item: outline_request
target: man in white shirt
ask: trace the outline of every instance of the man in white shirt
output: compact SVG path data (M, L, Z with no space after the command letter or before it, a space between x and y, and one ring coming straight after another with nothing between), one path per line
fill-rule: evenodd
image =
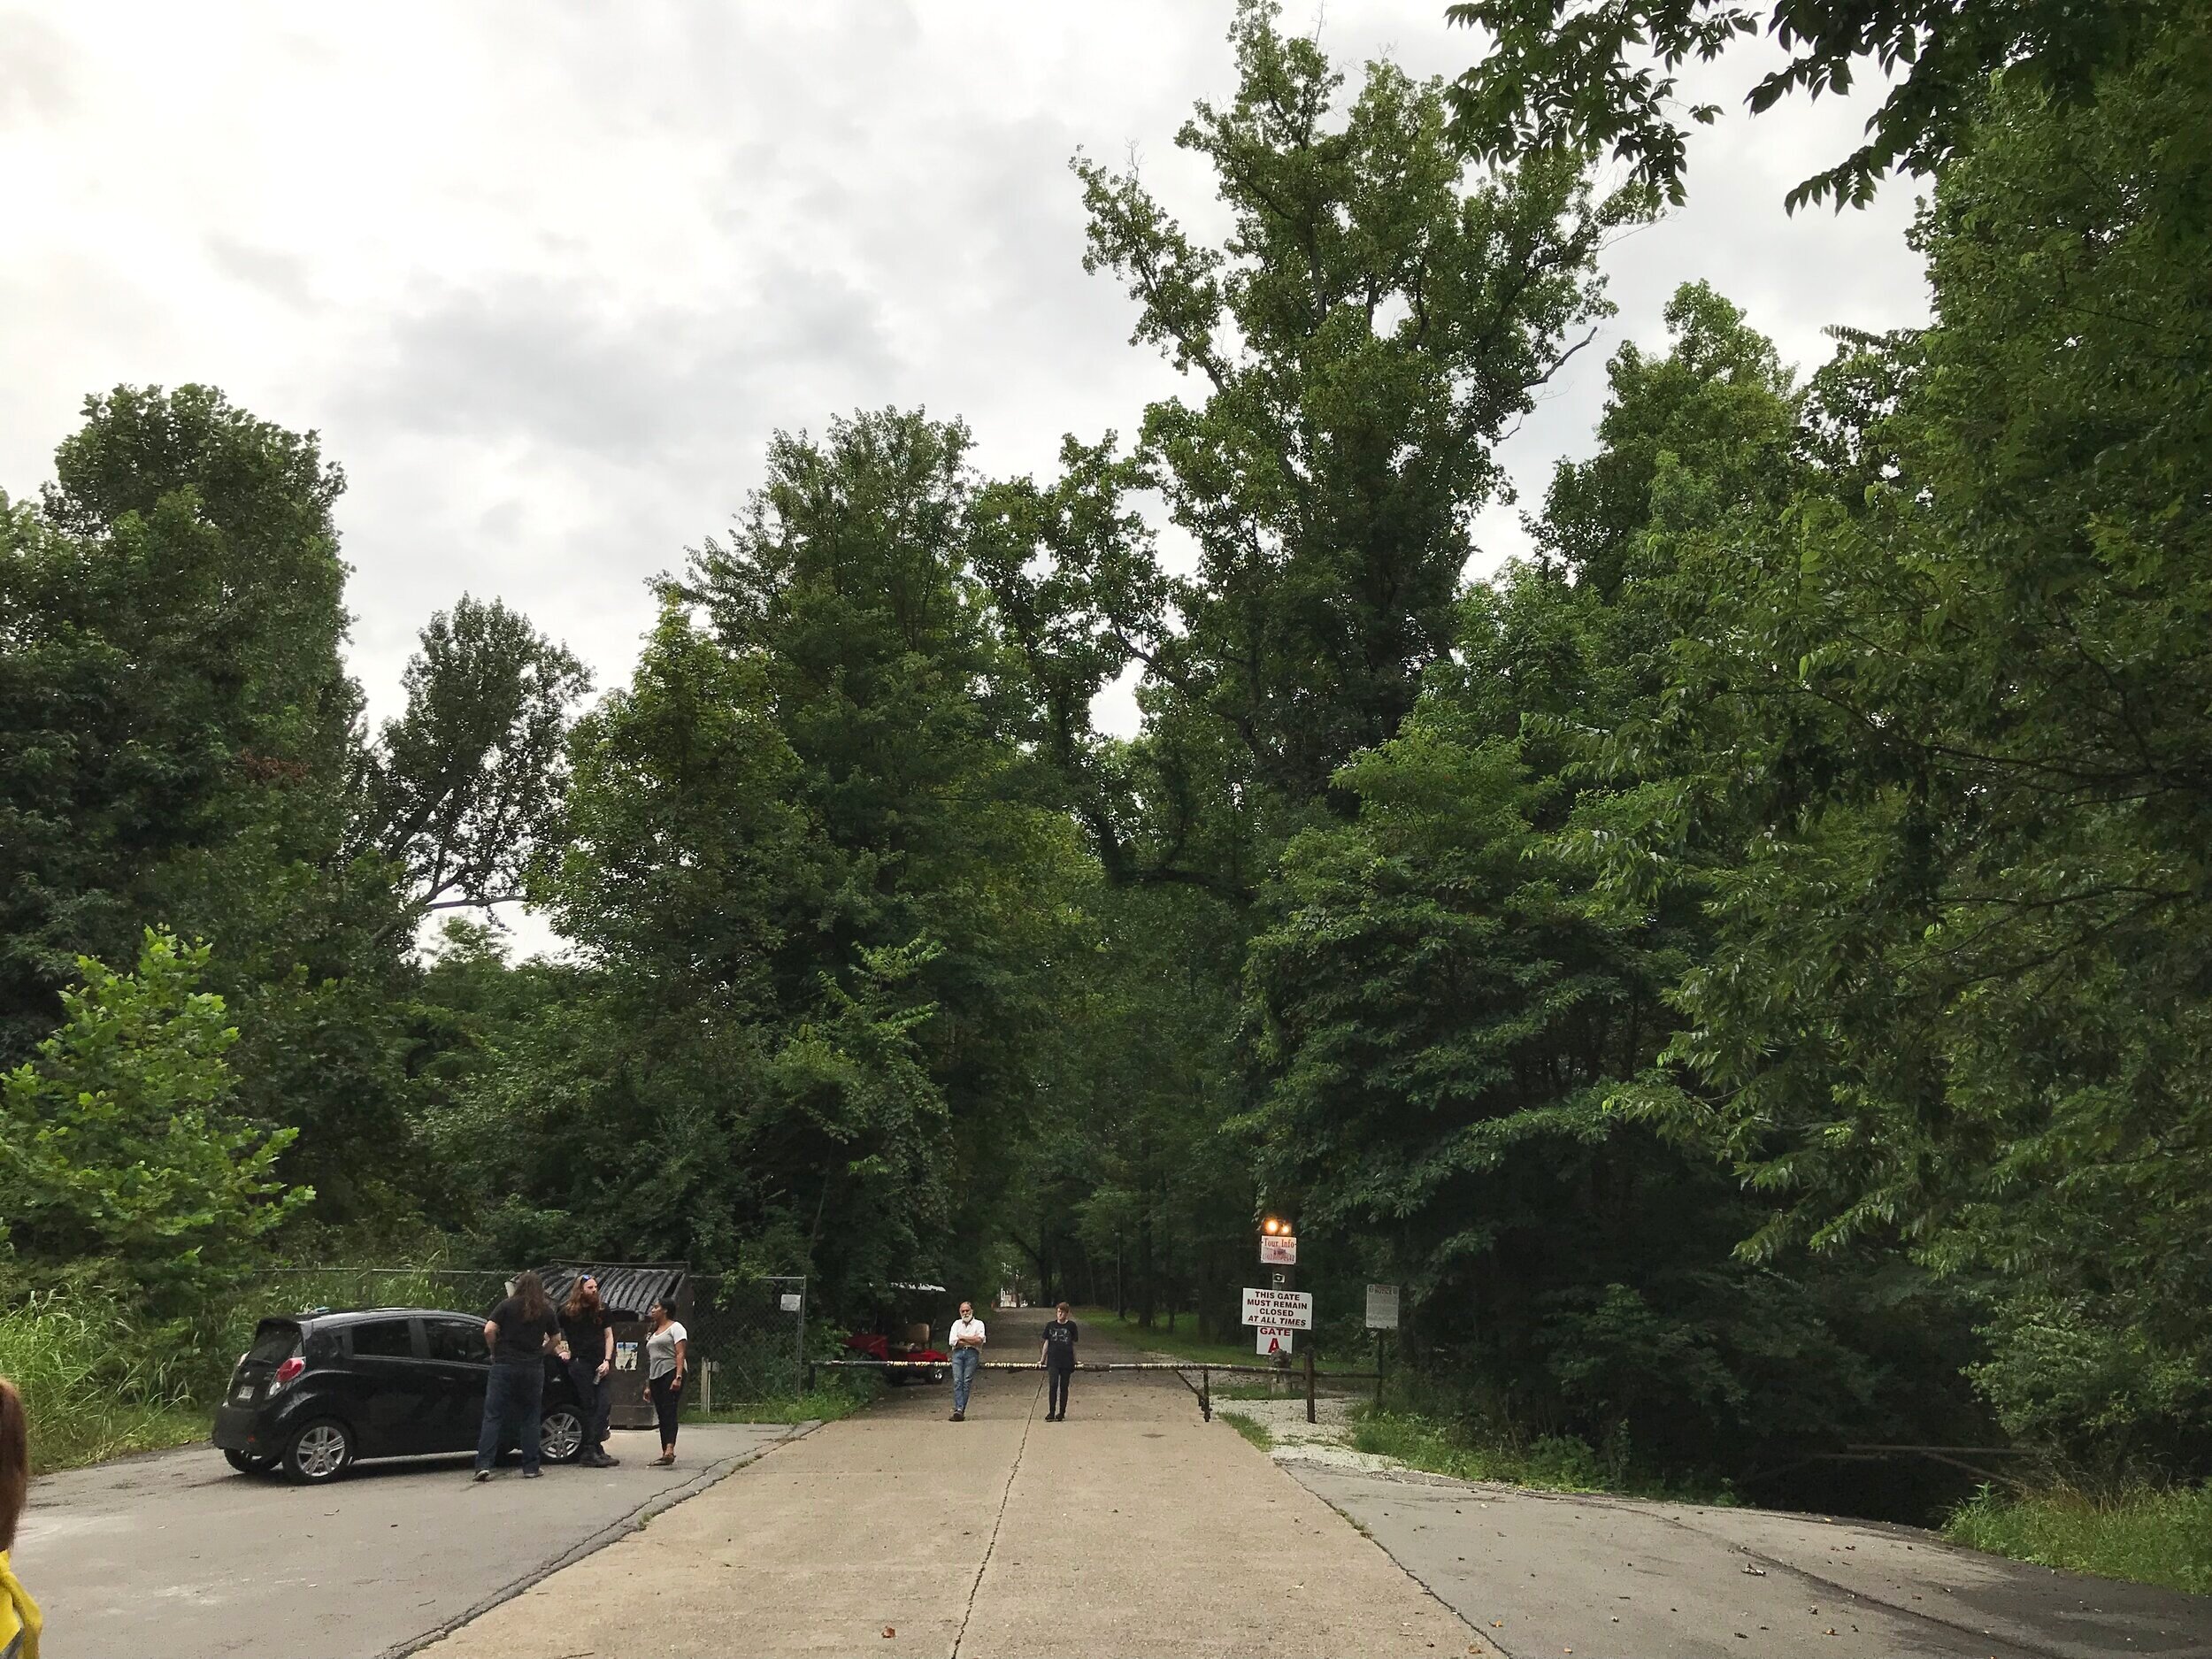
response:
M959 1317L949 1328L952 1344L953 1406L950 1421L964 1421L965 1409L987 1340L986 1326L973 1317L972 1303L964 1300L959 1308Z

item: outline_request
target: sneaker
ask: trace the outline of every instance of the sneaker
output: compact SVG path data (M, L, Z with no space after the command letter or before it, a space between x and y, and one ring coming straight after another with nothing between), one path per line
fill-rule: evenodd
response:
M958 1410L955 1410L950 1415L949 1421L956 1422L964 1421L964 1412Z
M526 1479L537 1479L542 1477L543 1471L541 1468L534 1467L522 1471L522 1476Z
M490 1478L490 1471L480 1469L474 1471L473 1481L477 1483L487 1482Z

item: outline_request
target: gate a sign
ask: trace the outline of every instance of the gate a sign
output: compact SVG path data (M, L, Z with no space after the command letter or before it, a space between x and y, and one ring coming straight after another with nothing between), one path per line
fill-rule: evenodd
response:
M1257 1354L1265 1358L1294 1352L1294 1329L1289 1326L1262 1325L1256 1328Z
M1310 1331L1313 1328L1313 1298L1310 1293L1247 1287L1242 1290L1242 1324L1256 1326L1263 1325Z

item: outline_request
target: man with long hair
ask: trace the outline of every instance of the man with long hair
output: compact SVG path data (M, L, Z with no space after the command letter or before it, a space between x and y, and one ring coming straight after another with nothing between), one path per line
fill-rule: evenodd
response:
M559 1328L555 1310L536 1271L526 1271L516 1280L511 1294L495 1307L483 1331L492 1355L473 1479L485 1481L508 1439L519 1443L525 1479L541 1476L541 1428L545 1356L555 1349Z
M609 1468L620 1462L604 1452L610 1425L611 1391L607 1384L613 1367L615 1340L613 1326L606 1316L596 1279L581 1273L575 1278L560 1313L561 1337L566 1346L568 1371L585 1419L586 1445L580 1461L587 1467Z

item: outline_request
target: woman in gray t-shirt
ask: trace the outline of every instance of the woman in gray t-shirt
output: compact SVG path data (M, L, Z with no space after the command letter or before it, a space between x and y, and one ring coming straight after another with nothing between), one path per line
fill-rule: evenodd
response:
M657 1410L663 1451L654 1466L672 1465L674 1460L680 1400L687 1369L687 1333L665 1302L656 1301L649 1310L646 1348L648 1391Z

